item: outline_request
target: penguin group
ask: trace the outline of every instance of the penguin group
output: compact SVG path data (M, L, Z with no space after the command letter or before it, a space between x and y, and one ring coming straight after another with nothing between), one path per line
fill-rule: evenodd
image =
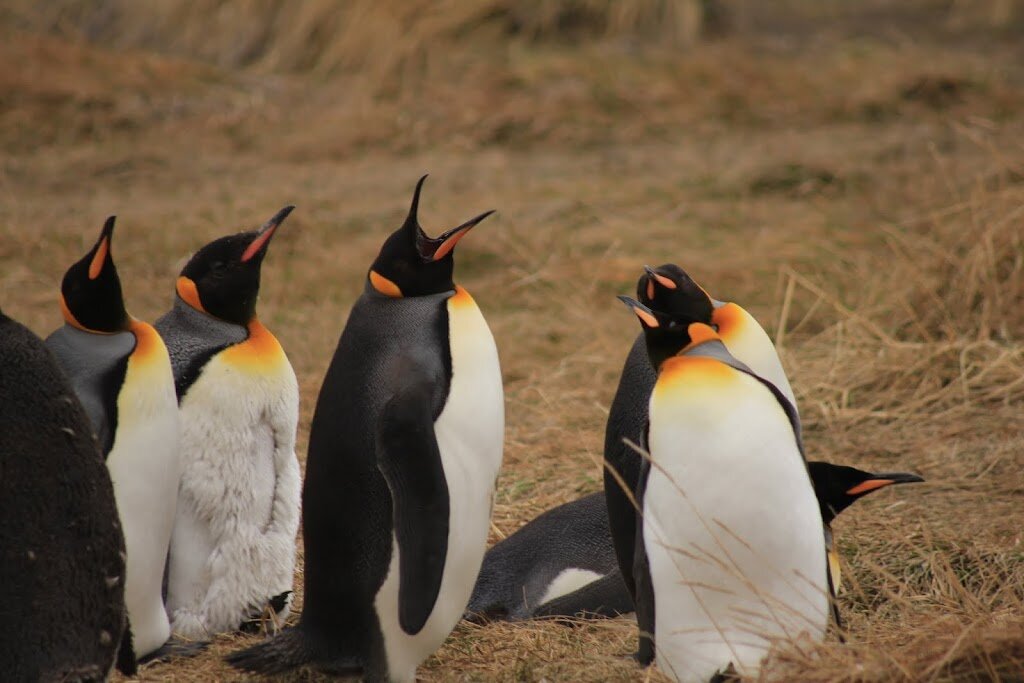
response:
M0 312L0 614L20 628L0 634L0 663L10 680L105 681L114 667L129 675L142 663L194 654L217 633L265 631L269 638L225 657L235 669L270 676L301 667L368 681L414 682L418 665L438 649L463 617L477 621L637 615L637 659L679 681L710 681L733 675L756 676L771 645L781 640L824 640L830 619L840 624L835 592L841 581L830 522L855 500L886 486L923 480L911 473L876 473L806 458L796 398L771 340L754 318L736 303L717 301L675 264L642 268L635 297L619 297L642 326L623 368L605 432L604 489L548 511L487 550L495 487L503 456L505 410L496 340L472 295L454 280L454 249L491 211L430 238L418 220L425 175L416 185L406 219L383 242L348 316L316 400L303 479L295 450L300 398L296 376L281 344L256 314L262 264L274 236L294 208L287 205L257 229L215 238L192 254L176 279L170 310L151 325L128 314L113 254L114 217L108 218L92 248L66 271L59 291L62 325L44 341ZM303 610L288 626L300 520L304 553Z

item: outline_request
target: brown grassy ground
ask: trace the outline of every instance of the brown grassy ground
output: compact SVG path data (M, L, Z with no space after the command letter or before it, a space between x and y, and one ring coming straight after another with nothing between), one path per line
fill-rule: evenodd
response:
M383 0L366 50L366 31L322 29L315 51L293 35L277 44L260 18L275 2L236 3L237 15L184 19L147 34L145 17L119 15L117 2L100 3L112 14L90 24L70 1L42 17L27 3L10 0L0 10L0 306L42 335L59 325L57 289L61 272L89 246L107 214L120 215L114 249L132 313L152 320L171 304L173 278L188 252L217 235L258 224L287 202L299 206L275 241L265 266L260 315L285 344L302 386L301 461L317 389L348 310L382 239L401 221L415 178L430 171L421 219L437 232L490 207L500 210L459 247L457 277L475 296L494 330L503 365L507 406L506 453L493 523L497 539L550 506L599 488L603 425L623 357L638 326L612 297L631 290L642 263L678 262L718 297L746 305L777 339L801 406L810 456L872 468L920 472L929 484L879 494L844 514L836 525L849 583L842 598L849 643L779 653L770 670L777 680L1020 680L1024 664L1024 512L1024 66L1020 8L1013 3L866 2L855 17L838 3L789 3L769 16L742 2L730 35L685 50L629 17L564 34L556 20L523 29L506 2L479 3L488 13L412 13L396 24ZM658 680L629 661L635 626L621 619L569 629L549 623L460 627L419 673L426 680L567 681ZM143 669L140 681L240 680L218 658L247 640L222 636L203 658ZM270 47L231 62L230 40L260 34ZM327 25L313 0L288 30Z

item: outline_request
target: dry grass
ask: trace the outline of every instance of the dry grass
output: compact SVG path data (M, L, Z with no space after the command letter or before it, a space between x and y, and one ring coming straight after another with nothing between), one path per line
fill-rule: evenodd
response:
M114 248L132 312L152 320L171 303L173 276L191 249L229 230L257 225L287 202L298 204L265 262L261 317L279 336L296 368L303 397L298 449L304 453L313 403L341 326L381 240L402 218L415 178L430 171L421 217L436 232L490 207L500 210L459 247L457 275L478 300L499 342L506 388L507 446L494 517L495 537L510 533L545 508L599 488L603 426L623 356L638 328L612 297L631 291L641 263L679 262L717 296L743 302L776 336L800 402L811 456L874 468L921 472L929 484L877 495L842 516L836 525L850 583L842 598L849 643L780 654L770 668L777 680L1013 680L1024 656L1024 555L1021 551L1024 376L1024 71L1014 5L993 31L986 11L929 2L871 5L870 25L843 13L842 3L785 3L786 12L764 17L748 2L737 34L681 53L671 37L647 40L650 19L607 17L580 36L537 14L538 28L508 30L513 3L461 3L429 17L388 15L389 2L357 31L312 1L282 15L279 2L203 3L205 22L189 19L185 3L147 4L155 20L108 1L106 19L90 26L78 2L50 3L62 15L56 34L36 32L54 21L10 0L0 10L9 37L0 45L0 245L0 306L43 335L59 324L56 291L62 271L90 245L107 214L120 215ZM647 680L629 659L635 628L627 618L566 629L554 624L459 626L444 648L421 668L422 680ZM143 670L147 681L239 680L217 657L248 640L225 636L201 659ZM413 22L408 46L392 37L402 21ZM68 39L83 30L97 42ZM505 14L471 15L485 6Z

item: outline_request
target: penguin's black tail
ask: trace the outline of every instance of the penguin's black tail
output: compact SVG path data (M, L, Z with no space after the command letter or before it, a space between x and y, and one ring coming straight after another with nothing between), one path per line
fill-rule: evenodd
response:
M224 658L227 663L237 669L251 673L266 675L277 675L306 665L337 675L361 675L363 666L354 658L346 658L342 659L326 656L311 644L306 634L299 627L292 627L284 630L277 635L258 644L230 654Z

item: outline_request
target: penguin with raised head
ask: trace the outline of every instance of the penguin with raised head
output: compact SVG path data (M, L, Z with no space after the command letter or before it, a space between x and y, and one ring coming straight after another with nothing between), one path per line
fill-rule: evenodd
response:
M472 621L513 621L547 617L596 618L616 616L634 611L633 600L622 577L612 543L604 491L590 494L548 510L490 548L485 556L465 618ZM919 475L908 473L875 473L822 461L808 461L808 468L824 523L827 547L832 548L831 522L839 513L867 494L891 485L925 481ZM828 554L833 586L840 587L839 565L835 552Z
M761 661L773 642L807 636L814 642L824 637L831 608L822 521L803 453L798 419L791 403L779 389L733 357L713 328L686 315L667 316L627 297L620 297L640 319L651 364L658 372L641 445L646 449L635 494L639 509L633 562L640 644L638 659L643 665L655 660L662 671L679 681L705 681L730 669L746 676L758 676Z
M303 498L304 560L304 608L298 625L261 644L228 656L230 664L246 671L271 674L307 664L324 671L362 675L368 681L414 681L417 666L441 645L464 613L484 554L496 479L502 458L504 419L502 382L497 350L486 321L469 293L453 282L453 248L490 210L432 239L423 232L416 215L425 175L417 184L409 213L402 226L387 239L367 274L365 290L353 306L321 388L311 428Z
M604 483L612 536L622 575L630 594L634 596L633 558L637 525L636 509L633 498L639 476L642 458L634 447L640 441L646 421L650 395L655 385L657 374L647 352L645 336L641 333L636 339L625 361L617 390L612 402L606 426ZM733 356L779 389L796 410L795 396L771 340L754 318L736 303L716 301L681 268L674 264L666 264L653 268L646 266L637 284L637 297L645 306L673 317L703 323L713 327Z
M295 538L299 522L300 474L295 452L299 389L292 366L276 337L257 319L256 308L262 263L273 236L293 208L288 205L257 230L220 237L193 254L177 279L174 308L155 323L170 353L179 406L182 473L168 563L166 604L174 634L198 640L219 632L232 631L270 611L271 618L281 621L288 615L295 558Z
M70 380L89 417L110 473L125 539L127 558L125 597L129 617L132 651L140 659L162 647L171 634L162 594L162 583L175 512L180 472L178 449L178 411L170 362L165 345L153 326L129 316L125 308L120 281L111 251L115 217L110 216L91 250L65 272L61 287L61 309L66 323L45 340Z
M86 413L52 354L32 332L0 312L0 624L0 668L6 681L70 681L98 683L107 679L117 658L126 624L124 540L109 476ZM130 672L132 660L120 664Z

